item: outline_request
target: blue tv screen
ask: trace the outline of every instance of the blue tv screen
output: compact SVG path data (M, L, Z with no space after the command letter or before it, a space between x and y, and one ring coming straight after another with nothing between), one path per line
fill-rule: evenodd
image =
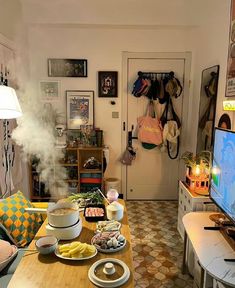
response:
M214 142L213 151L213 157L211 173L210 198L227 214L229 218L235 222L235 132L232 131L215 128Z

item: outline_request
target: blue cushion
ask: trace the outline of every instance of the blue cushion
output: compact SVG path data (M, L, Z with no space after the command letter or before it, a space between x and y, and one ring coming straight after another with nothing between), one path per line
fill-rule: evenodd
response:
M7 288L12 276L14 275L11 274L7 274L9 275L0 275L0 287L3 288Z

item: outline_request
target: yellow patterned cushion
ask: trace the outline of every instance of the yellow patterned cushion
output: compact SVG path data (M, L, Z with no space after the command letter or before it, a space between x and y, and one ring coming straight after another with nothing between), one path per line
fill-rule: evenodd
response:
M18 191L18 192L0 202L0 223L5 227L17 246L23 247L29 243L34 237L37 231L42 223L41 215L36 213L31 214L25 211L25 208L32 207L34 206L25 198L22 192Z

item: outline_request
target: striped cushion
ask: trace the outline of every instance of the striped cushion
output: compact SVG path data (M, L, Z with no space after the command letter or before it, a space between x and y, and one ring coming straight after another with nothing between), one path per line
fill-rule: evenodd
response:
M0 202L0 222L6 229L10 235L13 239L16 245L23 247L29 243L34 237L37 231L42 223L41 215L36 213L30 214L27 211L26 213L24 208L33 207L29 201L25 198L22 192L18 191L18 192Z

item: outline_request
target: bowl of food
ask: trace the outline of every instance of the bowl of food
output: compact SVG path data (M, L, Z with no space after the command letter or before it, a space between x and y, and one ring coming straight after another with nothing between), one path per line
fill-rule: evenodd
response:
M108 220L114 220L118 221L122 220L124 211L124 209L123 205L122 205L117 201L115 201L113 202L106 207L106 211Z
M49 207L47 211L48 222L51 226L56 227L68 227L73 225L77 223L80 218L79 213L78 205L76 203L64 202L59 202L61 203L56 203L56 204Z
M86 221L91 222L95 222L104 220L106 216L105 209L105 205L101 204L97 204L95 205L89 204L91 205L87 205L84 210L84 214Z
M51 235L49 236L44 236L38 239L35 243L36 248L40 254L44 254L44 255L52 253L55 251L58 245L58 239L55 237Z

